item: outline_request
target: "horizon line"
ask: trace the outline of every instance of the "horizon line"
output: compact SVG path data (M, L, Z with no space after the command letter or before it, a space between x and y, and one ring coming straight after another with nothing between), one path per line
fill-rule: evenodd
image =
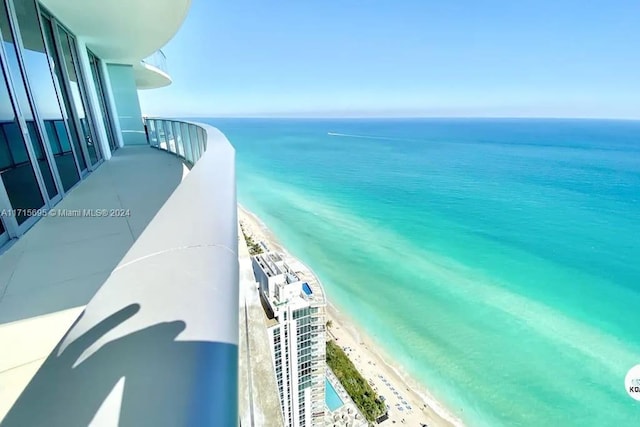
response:
M167 116L143 114L143 117L153 118L170 117L199 118L230 119L338 119L342 120L347 119L398 119L402 120L413 119L459 119L494 120L588 120L615 121L640 121L640 117L591 117L569 116L464 116L449 116L427 115L421 116L409 115L405 116L365 115L342 116L310 115L309 116L303 115L234 115L207 115L203 114L193 115L175 115Z

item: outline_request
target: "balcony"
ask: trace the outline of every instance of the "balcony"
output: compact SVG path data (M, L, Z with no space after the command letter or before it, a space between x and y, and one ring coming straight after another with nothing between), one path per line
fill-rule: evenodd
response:
M143 63L150 65L168 74L167 63L166 64L167 59L162 49L158 50L148 57L142 60Z
M172 81L167 68L167 59L162 50L158 50L148 57L142 60L139 64L135 64L133 67L137 89L153 89L170 85Z
M151 147L125 147L79 185L52 210L113 209L129 214L103 217L47 216L0 256L0 349L0 418L3 426L47 425L60 426L98 424L123 425L228 425L237 423L238 317L238 271L234 151L222 133L209 126L167 120L175 131L169 135L152 133L154 140L167 142ZM165 125L165 121L154 119L154 126Z

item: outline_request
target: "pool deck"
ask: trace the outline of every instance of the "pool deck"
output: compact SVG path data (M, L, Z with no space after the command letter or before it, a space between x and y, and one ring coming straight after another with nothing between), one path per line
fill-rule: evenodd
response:
M329 382L334 388L343 403L343 405L334 411L331 411L327 405L325 419L326 425L331 426L365 427L369 425L366 420L335 375L328 366L326 372L326 376Z

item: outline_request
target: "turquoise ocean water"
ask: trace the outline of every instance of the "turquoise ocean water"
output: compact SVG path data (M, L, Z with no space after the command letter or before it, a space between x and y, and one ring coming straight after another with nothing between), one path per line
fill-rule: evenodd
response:
M640 363L640 122L567 120L310 120L206 119L222 130L237 149L238 201L260 216L290 250L318 273L331 300L359 323L389 354L467 424L481 426L601 426L640 425L640 404L625 393L624 377L629 367Z

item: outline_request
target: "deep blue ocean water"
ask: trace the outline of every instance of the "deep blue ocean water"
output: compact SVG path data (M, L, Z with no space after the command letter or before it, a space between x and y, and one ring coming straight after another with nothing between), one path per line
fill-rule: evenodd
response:
M628 369L640 362L640 122L625 121L485 119L355 120L206 119L225 133L237 150L238 201L260 216L292 253L309 265L321 277L330 300L356 320L402 367L420 381L457 416L472 426L615 426L640 424L640 404L625 393L624 377Z

